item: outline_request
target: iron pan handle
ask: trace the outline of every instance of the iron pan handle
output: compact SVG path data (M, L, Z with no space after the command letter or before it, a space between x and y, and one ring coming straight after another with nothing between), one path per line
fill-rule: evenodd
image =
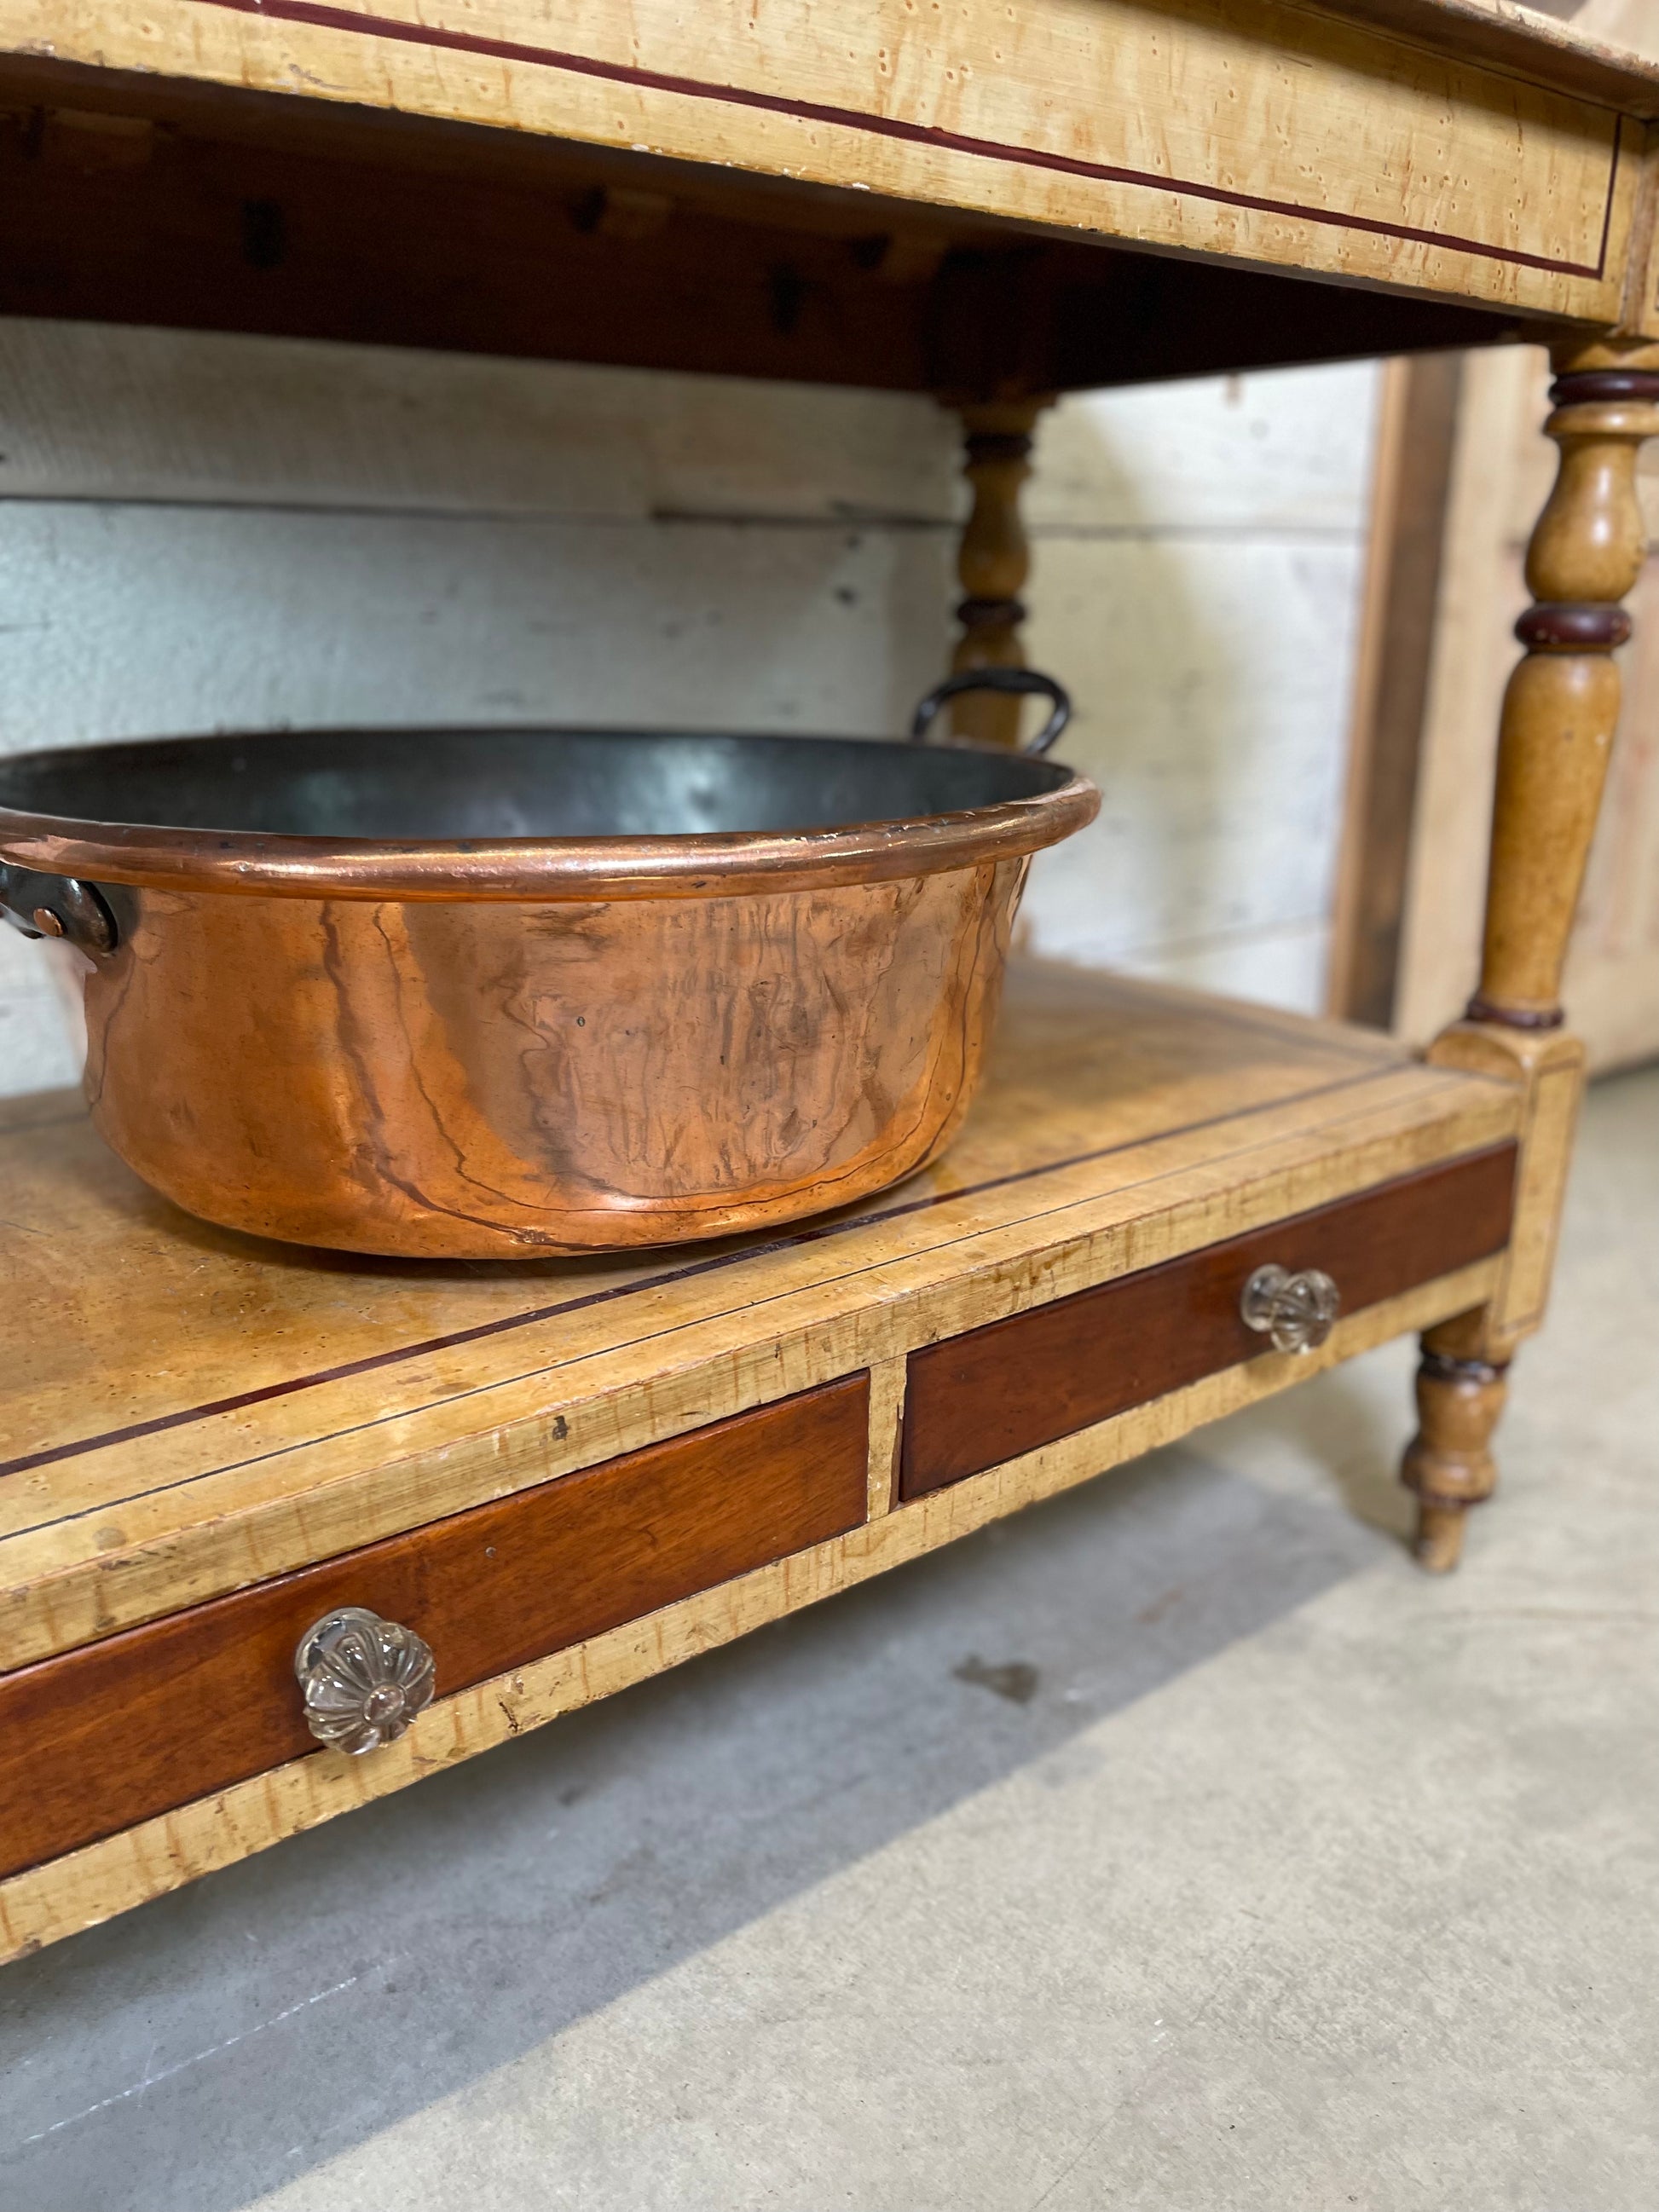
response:
M945 679L925 696L915 708L909 735L911 742L923 742L940 709L951 700L965 693L981 690L1007 696L1042 696L1051 701L1052 711L1040 731L1020 751L1027 757L1042 757L1051 750L1070 722L1074 710L1068 692L1054 679L1039 672L1020 668L992 666L961 672Z

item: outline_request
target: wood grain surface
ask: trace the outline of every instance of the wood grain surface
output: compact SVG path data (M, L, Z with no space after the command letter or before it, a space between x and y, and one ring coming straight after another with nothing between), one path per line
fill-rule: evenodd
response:
M912 1353L905 1412L900 1495L913 1499L1269 1350L1240 1317L1240 1293L1254 1269L1273 1261L1293 1272L1316 1267L1336 1280L1344 1312L1353 1312L1498 1252L1509 1235L1516 1168L1516 1148L1507 1146L1461 1159Z
M1516 657L1513 625L1529 601L1522 572L1526 541L1549 492L1558 454L1542 433L1552 371L1541 349L1500 349L1467 359L1429 693L1421 740L1423 778L1413 829L1395 1028L1407 1042L1424 1045L1461 1012L1479 957L1501 696ZM1620 728L1561 987L1568 1022L1584 1044L1591 1073L1641 1061L1659 1051L1659 567L1650 556L1659 530L1659 441L1638 456L1637 480L1650 555L1627 600L1636 635L1625 653ZM1652 35L1659 40L1659 10L1650 10Z
M1020 494L1030 476L1033 435L1043 402L1026 401L1012 404L968 406L960 413L964 438L964 474L972 490L972 504L958 543L957 576L963 594L955 611L963 628L951 653L951 673L987 667L1024 667L1028 664L1020 634L1026 611L1020 596L1029 574L1030 550L1020 510ZM990 693L967 694L952 702L951 725L954 736L1017 748L1021 741L1023 714L1029 702Z
M1504 1367L1441 1350L1432 1330L1426 1334L1416 1385L1419 1430L1402 1462L1401 1480L1419 1500L1419 1521L1413 1551L1420 1564L1431 1571L1447 1572L1458 1565L1465 1514L1491 1495L1498 1477L1489 1441L1503 1408L1506 1390ZM1459 1325L1455 1320L1444 1334L1455 1340Z
M1500 718L1480 979L1464 1019L1436 1040L1430 1056L1445 1064L1505 1069L1520 1079L1525 1105L1516 1220L1494 1298L1427 1334L1419 1439L1407 1453L1401 1476L1419 1498L1416 1556L1437 1572L1456 1566L1468 1507L1489 1492L1497 1478L1486 1443L1502 1402L1502 1385L1483 1371L1503 1365L1518 1339L1537 1326L1547 1298L1583 1068L1583 1048L1562 1030L1561 979L1619 719L1622 679L1613 653L1631 634L1622 602L1638 578L1648 552L1648 530L1638 487L1638 456L1659 434L1659 345L1621 336L1587 340L1580 335L1552 347L1553 407L1543 427L1559 451L1557 474L1528 542L1524 575L1534 602L1515 626L1526 653L1509 679Z
M1333 927L1327 1003L1333 1014L1387 1029L1393 1027L1401 932L1409 882L1422 734L1433 661L1434 633L1464 358L1456 353L1391 362L1379 427L1370 541L1350 743L1349 777Z
M988 1082L955 1145L939 1162L872 1204L769 1239L639 1258L442 1267L294 1253L193 1224L147 1191L99 1145L73 1101L15 1102L0 1111L0 1164L8 1192L0 1247L15 1316L0 1392L0 1662L11 1668L634 1449L1464 1153L1511 1140L1521 1124L1519 1087L1486 1073L1425 1067L1375 1034L1083 971L1016 963Z
M1075 237L1009 238L974 211L876 200L869 192L803 199L731 169L668 169L640 151L597 150L506 131L485 141L404 117L362 143L362 117L317 103L257 102L231 117L170 85L95 76L66 91L32 64L0 118L0 191L31 252L0 262L0 314L224 332L916 392L1039 392L1262 364L1495 342L1506 329L1489 311L1442 299L1321 290L1260 267L1121 257ZM656 208L653 222L630 220L642 201ZM890 507L898 477L873 502Z
M1560 979L1600 805L1620 701L1620 676L1609 648L1629 635L1619 605L1637 580L1647 553L1647 530L1635 483L1638 449L1659 433L1659 404L1620 388L1629 380L1659 391L1659 344L1626 349L1624 369L1583 371L1584 355L1568 345L1556 349L1555 368L1571 380L1546 426L1561 452L1558 476L1529 542L1525 577L1535 604L1517 626L1528 650L1510 678L1501 719L1482 964L1478 996L1470 1009L1522 1028L1560 1022ZM1599 633L1582 642L1543 633L1587 617Z
M1449 1028L1430 1048L1430 1059L1437 1065L1480 1072L1516 1085L1523 1112L1520 1134L1521 1159L1510 1234L1491 1298L1469 1322L1457 1348L1460 1355L1507 1361L1521 1340L1540 1328L1545 1315L1584 1077L1585 1053L1580 1039L1565 1030L1538 1031L1463 1022Z
M180 1613L0 1679L0 1872L11 1873L283 1763L312 1748L292 1667L296 1643L313 1621L341 1605L361 1605L417 1632L434 1651L439 1695L451 1694L841 1534L865 1517L870 1378L860 1374Z
M167 0L138 17L108 0L5 0L0 36L19 81L46 73L71 110L90 67L281 95L484 125L626 153L631 149L1120 239L1610 322L1618 315L1642 152L1640 127L1620 118L1653 111L1652 71L1564 40L1510 34L1507 67L1490 64L1490 13L1475 35L1446 7L1419 5L1414 16L1443 34L1437 42L1268 0L1184 0L1147 9L1124 0L1036 0L1012 20L995 0L965 0L944 27L900 0L880 0L856 19L814 0L683 10L660 0L625 9L592 6L556 27L527 0L417 10L410 0L339 5L307 0ZM255 220L248 249L256 262L280 258L277 227Z
M368 1759L308 1755L0 1882L0 1960L32 1950L399 1789L856 1584L1182 1437L1204 1423L1267 1398L1401 1334L1480 1306L1490 1293L1497 1263L1487 1261L1340 1321L1325 1346L1303 1358L1259 1358L876 1518L823 1545L441 1701L418 1717L407 1735Z
M1650 117L1659 111L1659 49L1650 0L1545 0L1542 6L1513 4L1515 0L1322 0L1334 12L1490 64L1499 70L1542 75L1563 86Z

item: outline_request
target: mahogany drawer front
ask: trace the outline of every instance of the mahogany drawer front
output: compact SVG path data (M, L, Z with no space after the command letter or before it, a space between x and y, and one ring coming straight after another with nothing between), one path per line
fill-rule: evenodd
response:
M1346 1315L1493 1255L1508 1242L1517 1152L1512 1144L1467 1156L938 1343L909 1356L899 1494L907 1500L924 1495L1263 1353L1267 1341L1241 1318L1240 1293L1256 1267L1277 1261L1293 1272L1317 1267L1334 1278Z
M295 1644L315 1620L341 1605L360 1605L415 1630L434 1650L440 1698L844 1532L866 1516L869 1379L863 1372L198 1606L0 1677L0 1875L10 1875L314 1750L293 1670Z

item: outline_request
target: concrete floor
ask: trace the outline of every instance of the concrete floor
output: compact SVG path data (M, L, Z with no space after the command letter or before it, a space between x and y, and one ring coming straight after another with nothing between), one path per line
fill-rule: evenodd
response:
M1094 2212L1097 2209L1648 2212L1659 2203L1659 1070L1602 1085L1592 1097L1552 1327L1517 1368L1500 1498L1475 1519L1462 1577L1432 1582L1407 1565L1392 1467L1406 1431L1411 1349L1397 1346L1114 1478L2 1973L3 2212Z

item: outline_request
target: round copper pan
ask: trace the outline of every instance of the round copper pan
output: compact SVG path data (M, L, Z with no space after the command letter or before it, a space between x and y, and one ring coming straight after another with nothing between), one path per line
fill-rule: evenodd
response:
M920 1166L950 1140L978 1082L1029 855L1087 823L1099 805L1092 785L1041 760L968 749L668 732L355 732L157 741L0 762L0 896L20 924L76 941L87 954L88 1095L100 1133L143 1177L189 1211L224 1225L304 1243L430 1258L537 1255L678 1242L779 1223L861 1198Z

